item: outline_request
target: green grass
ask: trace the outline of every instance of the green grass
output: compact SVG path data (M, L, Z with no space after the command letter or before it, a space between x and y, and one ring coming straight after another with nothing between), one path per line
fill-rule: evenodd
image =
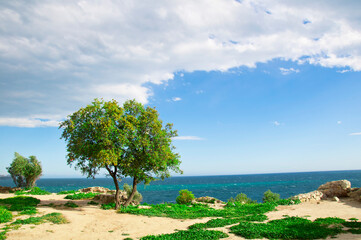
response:
M57 193L57 195L72 194L79 193L79 191L75 190L68 190L64 191L61 191Z
M99 203L94 201L90 201L86 204L91 205L99 205Z
M0 223L4 223L8 222L12 220L13 216L11 212L4 208L0 208Z
M274 239L316 239L325 238L329 236L334 236L341 233L345 232L340 224L340 219L336 218L319 219L313 222L307 219L298 217L287 217L285 218L271 221L267 223L261 223L241 222L237 225L230 228L232 233L243 237L247 239L263 238Z
M141 240L190 240L201 239L214 240L228 237L228 235L227 234L220 231L208 230L190 230L186 231L179 231L175 233L169 234L156 235L156 236L152 235L146 236L141 238Z
M31 215L36 213L37 212L36 207L40 202L40 200L32 197L22 196L16 196L18 197L13 197L4 199L0 199L0 205L7 208L7 210L12 211L17 211L21 213L19 214L26 214Z
M29 189L21 190L22 191L17 191L13 194L18 195L50 195L51 193L42 189L41 189L38 187L34 187L30 189L30 192Z
M18 219L14 222L11 224L14 225L35 224L36 225L43 223L47 221L56 224L63 224L68 222L65 218L61 213L51 213L40 217L30 217L26 219Z
M77 193L69 195L66 196L65 199L77 200L86 199L91 199L100 194L101 193L94 193L90 192L88 193Z
M78 205L73 202L69 202L71 201L68 202L63 205L66 207L72 208L76 208L80 206Z
M108 204L103 204L102 203L101 208L105 210L115 209L115 203L110 203Z

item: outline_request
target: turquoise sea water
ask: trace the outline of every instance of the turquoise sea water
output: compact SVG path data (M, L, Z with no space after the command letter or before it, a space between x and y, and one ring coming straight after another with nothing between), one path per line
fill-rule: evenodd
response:
M246 175L208 176L176 177L172 177L163 181L155 181L146 186L142 184L138 186L138 190L143 196L143 202L155 204L165 202L175 202L175 199L181 189L187 189L193 192L196 197L205 196L211 196L226 201L231 197L235 197L239 193L245 193L249 197L261 203L264 192L269 189L273 192L280 194L283 199L301 193L309 192L317 189L319 185L330 181L346 179L350 181L353 187L361 187L361 170L353 170L351 171L306 172L298 173L260 174ZM93 186L100 186L112 189L116 189L111 178L98 178L94 179L78 178L42 178L37 181L37 186L51 192L58 192L64 190L76 190L82 188ZM12 179L0 179L0 186L14 186ZM121 184L126 183L131 184L130 179L124 179Z

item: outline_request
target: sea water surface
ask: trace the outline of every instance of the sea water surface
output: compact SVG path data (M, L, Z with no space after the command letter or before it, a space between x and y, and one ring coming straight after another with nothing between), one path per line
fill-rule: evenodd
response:
M155 181L146 186L143 184L138 184L138 190L143 196L143 202L154 204L166 202L174 202L181 189L187 189L193 192L196 197L209 196L217 198L223 201L227 201L230 197L234 197L240 193L244 193L253 200L262 201L263 193L268 190L280 194L281 198L287 198L298 194L312 191L317 189L320 185L330 181L346 179L350 181L353 187L361 187L361 170L353 170L351 171L304 172L294 173L285 173L263 174L241 175L207 176L189 176L173 177L163 180ZM112 189L115 189L112 178L98 178L94 179L78 178L42 178L37 181L37 186L51 192L57 192L65 190L77 190L83 188L94 186L100 186ZM0 186L14 186L12 179L0 179ZM131 179L124 179L120 184L127 183L131 185Z

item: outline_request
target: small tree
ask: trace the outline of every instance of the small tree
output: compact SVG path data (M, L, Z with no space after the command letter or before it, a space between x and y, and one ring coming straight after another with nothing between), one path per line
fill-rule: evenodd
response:
M276 201L280 200L280 195L276 193L274 193L270 190L268 190L265 192L264 193L263 199L262 199L264 203L269 202L278 202Z
M101 168L105 168L113 179L116 189L115 199L116 205L116 209L120 207L119 196L119 179L129 176L133 178L133 187L129 197L124 205L127 206L132 200L137 191L137 184L141 182L149 183L157 176L163 179L169 176L169 169L180 173L179 166L180 162L179 155L173 152L174 148L171 143L171 138L178 135L172 129L172 124L167 124L164 128L161 120L158 119L158 113L154 108L146 107L134 100L126 101L121 108L115 100L107 102L95 99L92 104L79 110L68 117L68 119L61 123L60 128L64 128L62 136L67 142L68 157L68 164L80 169L82 173L94 178Z
M15 156L13 161L10 166L7 169L17 187L27 188L31 188L35 186L35 183L37 179L41 176L42 172L42 168L40 163L35 156L31 156L28 158L26 158L15 152Z

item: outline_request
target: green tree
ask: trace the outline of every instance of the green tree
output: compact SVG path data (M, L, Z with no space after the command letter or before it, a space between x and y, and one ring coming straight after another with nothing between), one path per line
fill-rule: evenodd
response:
M159 114L154 108L146 107L134 100L126 101L122 107L114 100L106 102L102 100L95 99L92 104L80 109L68 117L60 126L63 130L62 136L67 142L67 151L68 149L67 161L69 165L73 165L88 177L93 177L103 168L105 168L114 181L116 192L115 196L116 208L120 207L119 196L119 180L128 176L133 178L133 186L131 194L124 205L129 205L137 191L137 184L141 182L148 183L157 177L164 178L170 176L170 170L177 172L181 172L179 168L180 161L179 155L173 152L174 148L171 143L171 138L177 135L176 131L172 131L172 124L167 124L163 127L162 121L158 118Z
M14 160L11 164L7 169L17 187L27 188L31 188L35 186L36 180L41 176L42 172L42 168L40 163L35 156L31 156L28 158L26 158L15 152Z

